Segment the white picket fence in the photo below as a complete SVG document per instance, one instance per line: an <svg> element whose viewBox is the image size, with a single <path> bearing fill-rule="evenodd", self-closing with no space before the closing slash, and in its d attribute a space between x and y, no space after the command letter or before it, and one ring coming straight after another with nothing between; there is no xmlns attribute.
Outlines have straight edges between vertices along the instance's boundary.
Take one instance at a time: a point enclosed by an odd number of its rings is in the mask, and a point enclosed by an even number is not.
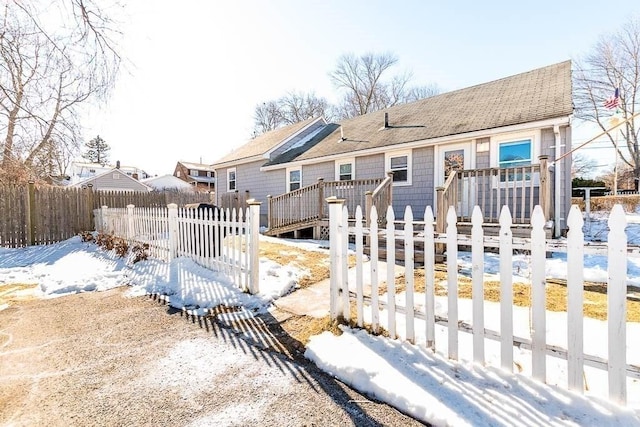
<svg viewBox="0 0 640 427"><path fill-rule="evenodd" d="M350 319L350 302L355 300L358 326L363 326L366 306L368 319L374 331L379 331L381 314L387 313L386 326L391 339L398 338L397 320L401 315L407 328L402 334L410 342L415 343L417 326L424 330L424 344L431 350L436 350L436 324L447 327L447 350L449 359L457 360L460 333L472 333L473 361L485 364L485 340L500 342L500 364L505 370L513 371L514 347L531 351L531 375L544 383L547 379L547 356L566 359L568 388L584 392L584 365L608 372L609 398L625 405L627 377L640 379L640 367L626 363L626 300L627 242L625 233L626 221L622 207L616 204L609 217L608 256L608 357L584 354L583 279L584 253L583 218L577 206L573 206L568 217L567 256L567 349L547 343L545 276L546 253L548 249L544 231L545 219L540 207L536 205L531 221L531 237L524 245L530 253L531 281L530 336L514 336L512 220L508 207L503 206L500 217L499 249L500 267L500 331L485 328L484 273L485 242L482 213L477 205L473 210L471 239L459 237L456 226L456 214L453 207L448 208L446 233L439 235L434 232L434 216L430 207L425 208L424 221L414 221L411 207L406 208L403 219L397 221L391 208L386 212L386 228L378 229L378 215L375 209L371 212L370 228L366 228L361 208L356 208L355 223L350 224L347 209L340 200L330 200L331 314L333 319ZM471 324L459 321L458 304L458 244L471 245L472 271ZM446 245L447 286L447 317L437 316L435 310L435 244ZM414 270L416 244L424 247L425 294L420 301L416 301ZM396 241L404 243L405 304L395 293ZM386 240L387 277L379 277L379 241ZM348 274L349 240L355 240L356 258L355 277ZM368 283L364 282L364 250L367 241L370 252ZM386 300L379 297L379 286L386 281Z"/></svg>
<svg viewBox="0 0 640 427"><path fill-rule="evenodd" d="M241 290L255 294L259 292L259 257L258 252L260 203L251 201L247 210L237 210L178 208L176 204L170 204L165 208L138 208L130 204L125 208L109 208L105 206L94 211L96 231L104 232L125 239L131 244L148 245L149 255L168 262L178 257L189 257L200 265L213 270L224 272Z"/></svg>

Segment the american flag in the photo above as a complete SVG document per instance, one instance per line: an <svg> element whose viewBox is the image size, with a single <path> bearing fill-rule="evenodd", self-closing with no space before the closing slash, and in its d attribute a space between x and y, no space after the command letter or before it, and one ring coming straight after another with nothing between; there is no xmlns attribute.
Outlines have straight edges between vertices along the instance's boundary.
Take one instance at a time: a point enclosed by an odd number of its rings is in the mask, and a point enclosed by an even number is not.
<svg viewBox="0 0 640 427"><path fill-rule="evenodd" d="M613 109L618 107L619 103L619 91L617 87L615 90L614 96L611 97L604 101L604 107L608 109Z"/></svg>

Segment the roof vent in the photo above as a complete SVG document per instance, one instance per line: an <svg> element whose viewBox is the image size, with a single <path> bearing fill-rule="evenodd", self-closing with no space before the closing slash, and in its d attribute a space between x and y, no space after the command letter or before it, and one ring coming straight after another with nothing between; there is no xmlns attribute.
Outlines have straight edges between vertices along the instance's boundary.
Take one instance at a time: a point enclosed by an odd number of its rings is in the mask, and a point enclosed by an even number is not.
<svg viewBox="0 0 640 427"><path fill-rule="evenodd" d="M388 128L389 127L388 114L386 111L384 114L384 128Z"/></svg>
<svg viewBox="0 0 640 427"><path fill-rule="evenodd" d="M345 141L348 139L344 136L343 129L342 125L340 125L341 136L340 141L343 142L341 141Z"/></svg>

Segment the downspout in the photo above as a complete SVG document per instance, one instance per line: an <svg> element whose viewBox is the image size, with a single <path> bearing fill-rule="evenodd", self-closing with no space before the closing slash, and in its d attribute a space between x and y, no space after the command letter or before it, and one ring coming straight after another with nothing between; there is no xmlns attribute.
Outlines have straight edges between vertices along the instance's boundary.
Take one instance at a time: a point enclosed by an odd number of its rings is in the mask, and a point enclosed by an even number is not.
<svg viewBox="0 0 640 427"><path fill-rule="evenodd" d="M561 233L561 207L563 206L561 203L561 191L562 173L561 160L556 160L554 163L554 210L554 238L560 237ZM555 152L555 159L559 159L562 154L561 138L559 125L554 125L553 129L555 138L555 142L554 146Z"/></svg>

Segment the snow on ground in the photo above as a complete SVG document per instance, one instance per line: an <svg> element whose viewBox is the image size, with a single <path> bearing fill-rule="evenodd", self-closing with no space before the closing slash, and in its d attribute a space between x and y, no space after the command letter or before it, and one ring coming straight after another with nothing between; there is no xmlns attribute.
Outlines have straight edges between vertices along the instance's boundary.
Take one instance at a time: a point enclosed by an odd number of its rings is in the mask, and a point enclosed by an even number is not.
<svg viewBox="0 0 640 427"><path fill-rule="evenodd" d="M597 395L582 396L558 386L566 377L566 363L549 362L547 375L550 385L535 382L525 375L513 374L491 365L498 363L499 348L487 339L487 368L470 362L470 335L460 334L460 363L446 359L446 331L439 329L437 353L432 353L424 348L422 331L417 331L417 344L373 336L361 331L345 328L341 337L326 332L311 339L305 355L324 370L372 397L385 401L418 419L438 425L576 425L640 426L640 399L636 380L629 388L629 408L620 407L597 396L608 389L606 375L590 376L589 389ZM244 312L233 315L250 316L255 312L268 309L271 302L292 290L303 271L262 259L260 269L260 295L252 296L240 292L225 275L202 268L190 260L181 258L168 263L152 259L134 264L75 237L57 244L17 249L0 249L0 283L38 283L38 293L46 299L78 292L101 291L124 285L130 285L129 296L158 292L167 294L170 305L203 315L208 308L221 303L245 307ZM606 343L606 329L602 323L588 319L585 328L588 334L584 350L597 353ZM566 328L559 313L547 313L549 342L564 344ZM585 260L585 279L591 280L606 273L606 259L588 255ZM547 264L547 273L561 277L566 268L566 257L554 257ZM630 324L628 332L628 353L640 357L640 348L634 339L640 332L638 325ZM514 358L524 373L531 372L526 350L514 349ZM525 279L528 275L526 258L514 257L514 275ZM485 308L487 327L500 318L496 303L487 303ZM640 225L633 221L638 217L632 215L627 230L631 245L640 235ZM640 283L640 268L630 257L628 277L631 283ZM325 250L327 242L303 241L286 243L316 250ZM486 254L485 272L497 274L497 263L492 254ZM518 327L528 327L527 309L517 309L514 316L523 318ZM437 298L439 314L446 314L446 299ZM193 345L176 346L176 352L194 353ZM591 231L602 229L603 223L596 218L590 222ZM470 313L465 301L460 301L459 313ZM404 327L399 317L397 330L402 335ZM460 262L462 269L467 261L462 252Z"/></svg>

